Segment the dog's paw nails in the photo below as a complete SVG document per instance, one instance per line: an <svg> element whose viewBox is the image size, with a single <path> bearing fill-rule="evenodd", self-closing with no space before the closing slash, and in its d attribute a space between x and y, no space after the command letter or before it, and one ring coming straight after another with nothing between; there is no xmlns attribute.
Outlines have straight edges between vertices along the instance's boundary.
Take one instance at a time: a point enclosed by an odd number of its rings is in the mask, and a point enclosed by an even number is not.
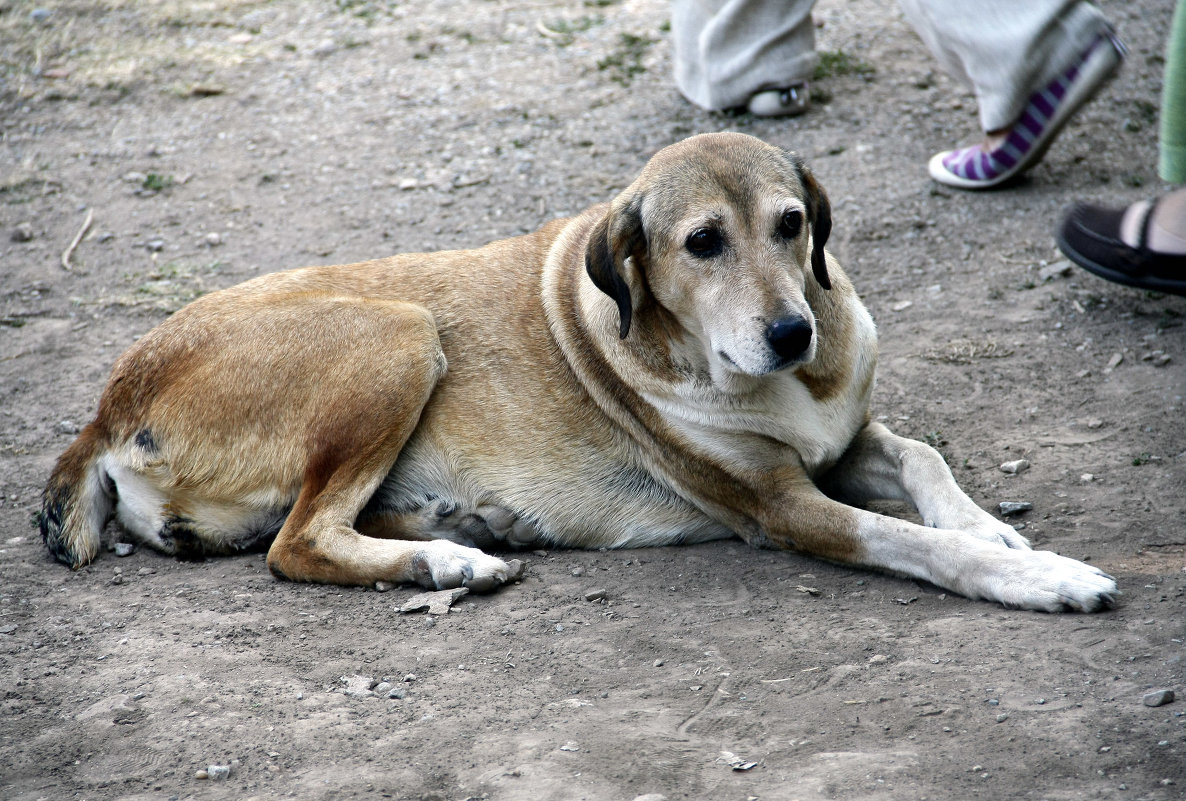
<svg viewBox="0 0 1186 801"><path fill-rule="evenodd" d="M519 579L523 575L524 565L519 559L502 562L502 567L486 574L469 576L462 584L474 592L487 592L499 586Z"/></svg>
<svg viewBox="0 0 1186 801"><path fill-rule="evenodd" d="M442 540L435 540L425 544L412 560L412 578L419 584L437 589L450 589L463 586L474 592L486 592L511 580L516 571L511 565L496 557L490 556L477 549ZM517 570L520 575L523 567L520 562Z"/></svg>
<svg viewBox="0 0 1186 801"><path fill-rule="evenodd" d="M1116 605L1119 592L1114 579L1093 566L1047 551L1011 551L1008 560L1000 564L1002 570L986 584L984 596L992 598L1010 607L1050 612L1076 611L1081 612L1096 612L1112 608Z"/></svg>

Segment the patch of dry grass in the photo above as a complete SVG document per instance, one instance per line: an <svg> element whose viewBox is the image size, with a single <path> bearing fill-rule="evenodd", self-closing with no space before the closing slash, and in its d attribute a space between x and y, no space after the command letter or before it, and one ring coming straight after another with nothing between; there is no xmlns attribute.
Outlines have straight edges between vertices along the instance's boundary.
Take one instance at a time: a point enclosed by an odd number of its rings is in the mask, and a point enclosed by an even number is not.
<svg viewBox="0 0 1186 801"><path fill-rule="evenodd" d="M922 354L925 359L953 364L969 364L982 359L1004 358L1012 355L1013 350L998 344L995 340L987 339L979 341L968 339L957 339L942 346L931 348Z"/></svg>
<svg viewBox="0 0 1186 801"><path fill-rule="evenodd" d="M85 88L125 94L141 84L160 83L162 76L188 85L205 80L222 69L234 66L261 52L266 43L240 20L251 10L268 4L262 0L208 0L204 2L181 2L177 0L99 0L55 2L44 0L0 0L0 97L25 98L40 94L49 98L70 96ZM38 9L50 12L42 22L34 17Z"/></svg>

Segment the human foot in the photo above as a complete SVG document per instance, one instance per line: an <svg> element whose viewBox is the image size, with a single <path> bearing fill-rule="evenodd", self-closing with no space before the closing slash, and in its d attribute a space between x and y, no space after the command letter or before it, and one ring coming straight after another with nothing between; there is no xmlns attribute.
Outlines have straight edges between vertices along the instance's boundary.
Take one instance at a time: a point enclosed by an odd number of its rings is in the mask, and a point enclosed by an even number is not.
<svg viewBox="0 0 1186 801"><path fill-rule="evenodd" d="M1049 84L1032 95L1020 118L1007 130L991 132L981 144L936 154L928 163L931 178L941 183L963 189L984 189L996 187L1019 175L1039 161L1058 133L1080 107L1090 99L1117 70L1125 52L1123 44L1110 33L1099 37L1074 65Z"/></svg>

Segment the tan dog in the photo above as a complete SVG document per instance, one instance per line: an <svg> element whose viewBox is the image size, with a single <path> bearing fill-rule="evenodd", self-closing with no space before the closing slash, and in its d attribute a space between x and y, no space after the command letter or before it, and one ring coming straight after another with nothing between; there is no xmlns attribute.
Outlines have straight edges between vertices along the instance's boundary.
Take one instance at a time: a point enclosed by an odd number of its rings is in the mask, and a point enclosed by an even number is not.
<svg viewBox="0 0 1186 801"><path fill-rule="evenodd" d="M133 537L165 553L189 558L269 546L268 564L275 575L295 580L368 585L380 580L488 589L513 577L511 566L471 546L633 547L702 541L736 535L757 547L784 548L924 579L970 597L1038 610L1096 610L1113 605L1115 582L1091 566L1029 547L1025 539L964 496L937 452L869 420L877 345L873 323L838 264L823 250L832 224L826 196L797 156L738 133L694 137L662 150L612 203L477 250L406 255L346 266L316 267L268 275L201 298L150 332L117 362L94 420L60 458L45 492L41 531L52 554L76 568L94 559L111 512ZM875 498L913 501L929 528L844 505Z"/></svg>

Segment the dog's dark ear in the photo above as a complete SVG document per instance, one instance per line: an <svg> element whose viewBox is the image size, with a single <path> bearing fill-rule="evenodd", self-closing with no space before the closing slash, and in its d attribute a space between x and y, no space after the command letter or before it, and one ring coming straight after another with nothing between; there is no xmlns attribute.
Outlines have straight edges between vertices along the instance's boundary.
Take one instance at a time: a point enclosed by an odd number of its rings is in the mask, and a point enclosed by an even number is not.
<svg viewBox="0 0 1186 801"><path fill-rule="evenodd" d="M585 254L586 270L594 285L615 301L618 308L620 321L619 336L624 340L631 327L633 307L631 290L623 275L625 261L629 256L644 257L646 243L642 228L640 202L635 198L620 206L616 201L608 213L593 229Z"/></svg>
<svg viewBox="0 0 1186 801"><path fill-rule="evenodd" d="M797 159L796 164L806 195L808 219L812 229L813 247L811 257L813 274L818 283L825 289L831 289L831 283L828 275L824 247L830 235L832 225L830 204L826 194L815 178L812 171Z"/></svg>
<svg viewBox="0 0 1186 801"><path fill-rule="evenodd" d="M826 290L830 290L831 282L828 278L828 260L823 251L823 246L828 243L828 237L831 233L831 205L828 201L828 196L797 152L783 151L794 166L805 191L808 205L808 222L811 226L811 273L816 276L816 281Z"/></svg>

